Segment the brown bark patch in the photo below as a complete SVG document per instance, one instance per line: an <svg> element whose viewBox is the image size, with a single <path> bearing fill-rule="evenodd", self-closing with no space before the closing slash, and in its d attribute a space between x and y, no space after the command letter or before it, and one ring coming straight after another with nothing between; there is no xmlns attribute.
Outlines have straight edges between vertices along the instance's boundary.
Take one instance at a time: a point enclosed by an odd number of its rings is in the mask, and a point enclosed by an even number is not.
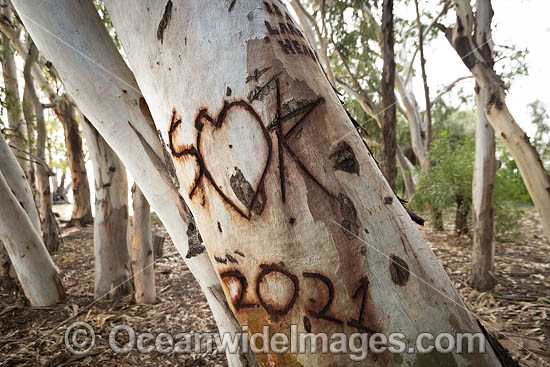
<svg viewBox="0 0 550 367"><path fill-rule="evenodd" d="M404 286L408 281L410 277L409 267L407 263L402 259L398 256L392 255L390 259L391 259L390 268L390 272L391 278L394 284L396 284L400 286Z"/></svg>
<svg viewBox="0 0 550 367"><path fill-rule="evenodd" d="M334 159L334 169L350 173L359 175L360 167L359 169L359 164L352 149L347 142L340 142L335 150L331 155L330 153L329 159Z"/></svg>

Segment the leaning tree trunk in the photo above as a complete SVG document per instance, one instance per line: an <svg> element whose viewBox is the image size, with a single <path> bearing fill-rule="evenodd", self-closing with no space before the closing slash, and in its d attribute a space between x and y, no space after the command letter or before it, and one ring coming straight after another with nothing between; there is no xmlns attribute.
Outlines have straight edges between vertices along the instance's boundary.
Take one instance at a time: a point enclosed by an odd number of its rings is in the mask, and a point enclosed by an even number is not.
<svg viewBox="0 0 550 367"><path fill-rule="evenodd" d="M11 261L14 267L21 285L27 298L33 306L47 306L55 304L64 298L64 290L56 267L51 259L45 246L29 217L10 188L4 176L0 172L0 230L0 240L5 246Z"/></svg>
<svg viewBox="0 0 550 367"><path fill-rule="evenodd" d="M12 192L27 214L31 223L38 234L41 234L40 220L31 189L23 171L19 163L1 133L0 135L0 170ZM13 267L4 246L0 240L0 285L9 288L14 288L16 274L12 271Z"/></svg>
<svg viewBox="0 0 550 367"><path fill-rule="evenodd" d="M133 70L159 129L168 143L180 184L180 192L193 212L232 307L241 325L247 325L250 332L257 332L267 325L271 333L282 332L288 335L290 325L297 325L299 331L342 332L348 335L358 331L402 332L412 338L422 332L479 331L479 327L465 308L447 276L392 191L354 128L340 102L298 31L285 31L297 28L280 1L199 1L177 0L169 2L116 0L106 3ZM272 353L255 355L261 364L318 366L350 365L349 356L334 354L281 354ZM402 363L444 365L497 365L495 355L491 352L484 354L402 354ZM387 352L370 361L372 365L387 365L393 362Z"/></svg>
<svg viewBox="0 0 550 367"><path fill-rule="evenodd" d="M71 218L69 225L84 226L93 223L89 183L86 170L82 146L82 142L75 114L75 109L71 102L64 98L59 107L59 111L58 116L64 128L65 144L67 152L67 156L71 173L73 200L73 206Z"/></svg>
<svg viewBox="0 0 550 367"><path fill-rule="evenodd" d="M146 101L142 96L132 73L123 60L106 30L94 7L90 2L58 1L36 1L32 3L15 0L14 5L31 36L48 58L53 61L68 91L85 115L89 117L96 128L121 158L143 192L152 208L159 216L183 259L197 280L207 299L217 323L220 333L234 333L242 331L224 296L220 282L200 239L192 217L176 190L178 183L171 161L166 155L155 127ZM254 356L244 355L240 349L239 353L227 354L230 366L254 366ZM42 23L38 25L33 19L40 19ZM46 27L50 33L45 34L42 27ZM108 65L109 69L97 65ZM129 121L121 125L120 121Z"/></svg>
<svg viewBox="0 0 550 367"><path fill-rule="evenodd" d="M394 38L393 15L393 0L384 0L383 4L382 27L382 34L383 38L382 47L384 61L382 75L382 123L383 151L382 171L390 186L395 190L395 182L397 175L396 156L397 158L397 137L396 100L394 91L395 81L395 73L396 69L394 55Z"/></svg>
<svg viewBox="0 0 550 367"><path fill-rule="evenodd" d="M131 260L133 275L133 281L135 292L136 303L147 303L151 304L156 302L155 275L151 225L151 218L150 207L139 187L134 183L132 190L132 200L133 210L132 233Z"/></svg>
<svg viewBox="0 0 550 367"><path fill-rule="evenodd" d="M42 164L36 164L35 168L38 184L39 209L42 222L42 232L45 246L51 254L58 250L60 238L59 229L52 209L53 205L49 174L46 169ZM43 106L40 101L36 92L33 79L31 73L32 67L38 55L38 51L34 45L32 45L26 59L24 71L24 77L27 91L35 113L37 129L37 147L36 154L38 158L45 162L46 158L45 150L47 137L46 134L46 128L43 111Z"/></svg>
<svg viewBox="0 0 550 367"><path fill-rule="evenodd" d="M485 25L481 28L483 32L478 39L477 33L480 28L480 23L474 28L474 18L472 8L469 1L463 0L453 0L457 14L457 24L449 29L439 24L439 28L445 31L445 35L464 63L472 73L475 78L476 82L486 95L484 99L484 107L487 120L495 131L496 135L501 137L503 142L516 162L526 187L533 201L539 212L543 229L550 245L550 177L544 167L538 153L529 141L528 137L514 119L507 107L505 99L505 85L499 75L495 72L492 61L483 50L484 45L492 48L490 25L492 12L490 0L478 0L478 7L485 8L490 16L484 18Z"/></svg>
<svg viewBox="0 0 550 367"><path fill-rule="evenodd" d="M95 278L94 293L96 298L101 298L107 296L111 298L116 298L130 294L132 290L130 260L127 241L128 219L128 183L125 168L116 154L84 116L82 123L84 133L94 168L95 188L94 252L95 264Z"/></svg>

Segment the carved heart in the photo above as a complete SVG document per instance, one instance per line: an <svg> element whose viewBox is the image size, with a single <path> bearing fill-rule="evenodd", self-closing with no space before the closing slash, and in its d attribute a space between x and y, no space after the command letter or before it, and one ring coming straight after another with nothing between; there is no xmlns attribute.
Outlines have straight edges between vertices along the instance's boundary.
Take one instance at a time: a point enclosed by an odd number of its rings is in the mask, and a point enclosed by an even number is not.
<svg viewBox="0 0 550 367"><path fill-rule="evenodd" d="M225 102L224 106L215 119L211 117L206 109L201 109L196 117L195 124L198 133L195 147L187 148L176 152L171 138L170 145L173 156L193 155L199 164L199 172L190 189L189 194L191 199L203 176L215 189L222 198L235 210L248 220L253 212L260 214L265 203L265 196L263 192L263 181L271 159L272 141L260 117L252 107L245 101L230 102ZM170 138L182 121L173 119L170 130Z"/></svg>

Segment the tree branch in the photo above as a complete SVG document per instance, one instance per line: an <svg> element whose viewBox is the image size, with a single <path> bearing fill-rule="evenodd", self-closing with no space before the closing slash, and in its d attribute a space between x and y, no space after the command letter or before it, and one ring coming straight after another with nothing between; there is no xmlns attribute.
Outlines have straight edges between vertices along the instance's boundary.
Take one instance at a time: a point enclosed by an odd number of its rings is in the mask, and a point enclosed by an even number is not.
<svg viewBox="0 0 550 367"><path fill-rule="evenodd" d="M438 93L432 100L431 103L432 105L438 102L442 97L444 95L449 92L460 82L464 80L473 78L472 74L467 76L463 76L456 79L450 83L441 90Z"/></svg>

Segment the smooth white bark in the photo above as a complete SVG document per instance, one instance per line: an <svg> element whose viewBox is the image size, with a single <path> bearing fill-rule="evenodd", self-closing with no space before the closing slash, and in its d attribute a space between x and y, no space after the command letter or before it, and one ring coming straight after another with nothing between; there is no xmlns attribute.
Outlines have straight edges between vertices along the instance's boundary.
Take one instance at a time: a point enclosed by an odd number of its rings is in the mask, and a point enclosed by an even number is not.
<svg viewBox="0 0 550 367"><path fill-rule="evenodd" d="M156 303L155 275L153 247L152 239L150 206L138 186L134 183L132 190L132 199L133 211L132 230L131 261L136 303Z"/></svg>
<svg viewBox="0 0 550 367"><path fill-rule="evenodd" d="M37 307L53 305L60 301L64 298L64 290L56 267L51 259L45 246L26 213L11 190L3 175L0 172L0 239L4 245L12 262L25 295L32 305Z"/></svg>
<svg viewBox="0 0 550 367"><path fill-rule="evenodd" d="M488 47L492 51L492 41L490 29L490 23L480 30L483 37L476 39L478 29L474 29L474 18L471 3L465 0L453 0L458 19L457 24L452 28L445 29L446 36L466 66L470 69L480 88L486 92L484 109L488 120L495 131L496 135L500 137L516 162L526 187L540 215L543 230L550 245L550 178L542 163L539 155L530 142L528 137L514 119L506 105L504 84L493 68L492 61L484 50ZM486 12L492 12L490 0L477 0L483 3L482 9ZM476 44L481 40L483 41L480 45Z"/></svg>
<svg viewBox="0 0 550 367"><path fill-rule="evenodd" d="M31 223L39 235L41 234L40 220L37 208L33 198L32 191L26 178L25 174L20 165L3 136L0 133L0 169L8 185L27 214Z"/></svg>
<svg viewBox="0 0 550 367"><path fill-rule="evenodd" d="M420 333L478 329L438 262L385 181L319 66L308 54L300 53L292 41L303 42L299 36L273 32L265 23L291 22L259 1L241 0L229 8L229 1L173 1L170 23L158 23L165 18L165 4L153 1L112 0L106 3L139 85L150 106L157 127L169 143L182 195L191 209L239 322L255 332L268 324L272 331L288 332L289 324L297 324L300 331L353 333L362 328L386 332L401 331L411 338ZM261 363L284 366L294 362L307 366L349 365L348 356L331 354L279 355L256 355ZM490 352L484 355L438 356L403 355L403 363L414 363L426 358L436 365L496 365L494 354ZM330 156L350 158L349 170L338 170ZM371 365L388 365L388 356L381 356ZM326 292L332 285L335 293L332 299ZM280 10L285 8L280 1L272 1ZM260 78L253 77L267 68Z"/></svg>
<svg viewBox="0 0 550 367"><path fill-rule="evenodd" d="M192 227L185 208L177 193L170 166L165 165L164 151L151 118L147 104L142 96L132 73L126 65L107 32L93 5L87 1L16 1L14 5L26 28L39 48L54 64L68 92L95 127L117 154L136 181L153 209L160 217L175 245L204 292L214 315L220 332L238 332L240 328L227 304L218 278L206 253L200 243L193 242L190 249L188 231L195 236L196 228ZM247 363L242 355L228 355L230 366L243 366Z"/></svg>
<svg viewBox="0 0 550 367"><path fill-rule="evenodd" d="M84 118L81 124L90 154L94 169L95 189L94 248L95 281L94 286L94 292L96 299L105 296L115 298L130 294L132 290L130 259L127 240L128 224L128 182L125 167L117 156L95 129Z"/></svg>

